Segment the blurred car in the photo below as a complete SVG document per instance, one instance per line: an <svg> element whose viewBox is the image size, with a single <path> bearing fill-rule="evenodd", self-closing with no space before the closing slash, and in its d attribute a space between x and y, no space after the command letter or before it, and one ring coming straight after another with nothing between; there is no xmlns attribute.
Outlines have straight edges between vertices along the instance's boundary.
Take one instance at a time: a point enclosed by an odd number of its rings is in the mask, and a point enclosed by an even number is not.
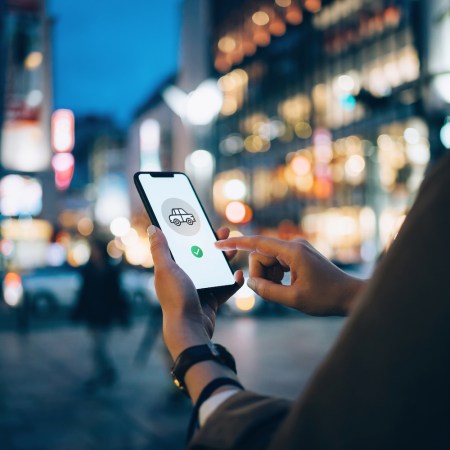
<svg viewBox="0 0 450 450"><path fill-rule="evenodd" d="M69 266L63 266L59 267L48 267L37 269L28 273L22 274L22 283L24 296L26 296L28 306L33 314L40 315L50 315L61 309L66 309L71 308L74 304L81 286L81 276L80 271ZM147 271L127 267L121 271L120 278L123 292L132 306L140 306L147 307L150 305L154 305L158 302L152 293L152 274Z"/></svg>

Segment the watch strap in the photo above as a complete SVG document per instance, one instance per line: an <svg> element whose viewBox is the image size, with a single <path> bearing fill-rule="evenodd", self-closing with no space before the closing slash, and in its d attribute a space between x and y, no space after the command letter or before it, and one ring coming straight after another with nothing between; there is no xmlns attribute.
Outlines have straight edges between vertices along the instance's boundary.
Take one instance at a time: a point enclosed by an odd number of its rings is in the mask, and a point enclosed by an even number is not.
<svg viewBox="0 0 450 450"><path fill-rule="evenodd" d="M175 385L182 391L188 394L184 379L186 372L194 365L201 362L211 360L230 368L236 374L236 365L233 356L229 353L227 349L219 344L215 344L211 343L190 347L181 352L175 361L173 366L171 372Z"/></svg>

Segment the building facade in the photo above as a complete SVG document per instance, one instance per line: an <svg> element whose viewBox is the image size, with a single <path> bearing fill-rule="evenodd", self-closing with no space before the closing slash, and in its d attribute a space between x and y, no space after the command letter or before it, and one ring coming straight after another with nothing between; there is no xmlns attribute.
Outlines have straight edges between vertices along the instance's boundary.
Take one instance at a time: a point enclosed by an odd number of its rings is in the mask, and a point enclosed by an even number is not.
<svg viewBox="0 0 450 450"><path fill-rule="evenodd" d="M441 54L436 41L428 38L431 24L439 7L432 2L401 0L304 0L214 2L213 14L214 37L211 46L211 62L224 95L222 112L215 126L215 153L217 168L214 184L214 203L217 213L240 229L284 237L305 236L327 256L343 263L371 262L396 233L414 197L430 159L437 158L444 152L438 133L444 122L446 109L443 99L433 100L426 94L434 81L428 72L430 54Z"/></svg>

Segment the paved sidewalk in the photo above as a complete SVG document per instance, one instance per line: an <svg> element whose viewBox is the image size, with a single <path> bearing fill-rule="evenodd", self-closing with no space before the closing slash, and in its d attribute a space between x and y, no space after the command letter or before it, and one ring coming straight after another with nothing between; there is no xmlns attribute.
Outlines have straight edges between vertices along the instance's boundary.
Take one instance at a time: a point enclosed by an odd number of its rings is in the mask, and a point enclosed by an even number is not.
<svg viewBox="0 0 450 450"><path fill-rule="evenodd" d="M33 331L26 335L19 335L14 332L0 332L0 449L5 450L101 450L182 449L191 404L175 390L169 377L164 349L160 338L145 366L138 366L133 362L136 351L145 330L144 321L127 332L118 331L113 334L110 344L111 352L120 370L120 382L112 388L89 395L82 390L83 383L90 375L89 342L87 334L82 328L61 328ZM227 346L235 354L241 380L245 386L259 392L292 398L299 393L329 348L342 325L342 320L295 317L282 317L267 319L221 319L218 323L215 340Z"/></svg>

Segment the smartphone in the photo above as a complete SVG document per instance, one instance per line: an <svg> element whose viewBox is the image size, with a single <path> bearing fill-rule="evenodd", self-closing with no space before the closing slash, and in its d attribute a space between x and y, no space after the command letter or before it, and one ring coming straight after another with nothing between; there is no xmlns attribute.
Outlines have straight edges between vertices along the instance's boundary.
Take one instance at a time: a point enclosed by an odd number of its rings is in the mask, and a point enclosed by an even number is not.
<svg viewBox="0 0 450 450"><path fill-rule="evenodd" d="M179 172L139 172L134 175L134 181L140 196L153 225L158 226L166 237L170 250L175 261L189 276L199 292L206 290L214 292L235 284L234 276L225 254L214 246L217 238L208 218L190 181L186 174Z"/></svg>

